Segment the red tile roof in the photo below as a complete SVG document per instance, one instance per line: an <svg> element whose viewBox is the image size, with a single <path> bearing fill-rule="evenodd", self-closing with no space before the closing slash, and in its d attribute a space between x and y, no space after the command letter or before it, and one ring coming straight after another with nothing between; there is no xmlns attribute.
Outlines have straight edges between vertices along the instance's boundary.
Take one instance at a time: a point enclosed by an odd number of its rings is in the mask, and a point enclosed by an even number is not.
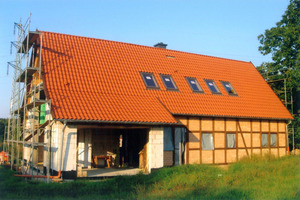
<svg viewBox="0 0 300 200"><path fill-rule="evenodd" d="M91 120L113 122L146 123L177 123L172 115L226 116L232 117L276 119L292 119L291 115L261 76L252 63L195 54L118 42L47 32L43 32L42 55L43 76L48 96L51 100L54 119ZM139 72L149 72L153 73L160 88L159 90L147 89ZM180 91L167 91L161 79L160 74L171 74L179 90ZM184 77L196 77L205 94L193 92ZM223 95L216 95L212 94L203 79L213 79ZM229 81L239 96L229 96L219 81Z"/></svg>

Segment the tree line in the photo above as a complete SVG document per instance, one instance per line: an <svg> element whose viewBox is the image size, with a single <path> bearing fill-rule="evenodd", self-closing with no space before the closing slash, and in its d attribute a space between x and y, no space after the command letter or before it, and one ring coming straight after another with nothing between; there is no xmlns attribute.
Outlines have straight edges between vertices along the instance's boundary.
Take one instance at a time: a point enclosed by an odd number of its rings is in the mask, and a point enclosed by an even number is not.
<svg viewBox="0 0 300 200"><path fill-rule="evenodd" d="M260 43L259 50L263 55L272 54L272 62L266 62L257 67L258 70L281 100L286 107L287 107L294 118L290 127L294 127L295 139L295 147L300 149L300 0L290 0L290 3L287 8L280 21L276 23L276 27L265 30L264 34L259 35L258 39ZM290 133L290 149L292 146L293 141L292 136Z"/></svg>
<svg viewBox="0 0 300 200"><path fill-rule="evenodd" d="M5 126L9 125L8 124L8 119L4 118L0 118L0 153L3 149L3 144L4 136Z"/></svg>

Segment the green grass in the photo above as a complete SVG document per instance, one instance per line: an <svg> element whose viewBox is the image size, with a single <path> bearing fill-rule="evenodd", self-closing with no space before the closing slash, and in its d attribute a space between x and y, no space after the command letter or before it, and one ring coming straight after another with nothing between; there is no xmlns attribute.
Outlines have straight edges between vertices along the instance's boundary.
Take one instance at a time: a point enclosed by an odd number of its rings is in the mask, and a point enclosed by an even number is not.
<svg viewBox="0 0 300 200"><path fill-rule="evenodd" d="M228 170L222 169L215 166L201 165L187 165L170 168L165 168L155 171L149 175L142 175L118 177L101 181L87 181L79 180L71 182L56 183L26 182L21 178L12 176L15 173L1 166L0 171L0 198L3 199L169 199L272 199L300 199L300 156L289 156L277 159L267 157L261 158L257 157L245 159L237 163L231 165Z"/></svg>

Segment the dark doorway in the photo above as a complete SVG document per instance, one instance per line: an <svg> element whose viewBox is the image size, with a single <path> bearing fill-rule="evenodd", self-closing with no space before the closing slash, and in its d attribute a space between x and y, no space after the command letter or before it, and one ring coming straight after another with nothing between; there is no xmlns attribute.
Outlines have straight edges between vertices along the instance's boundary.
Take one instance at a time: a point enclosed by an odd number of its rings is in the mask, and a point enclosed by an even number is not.
<svg viewBox="0 0 300 200"><path fill-rule="evenodd" d="M147 130L145 129L139 129L133 130L135 129L123 130L121 132L120 138L122 138L122 141L120 145L120 164L121 162L122 166L135 167L139 167L140 158L140 154L144 149L147 142Z"/></svg>

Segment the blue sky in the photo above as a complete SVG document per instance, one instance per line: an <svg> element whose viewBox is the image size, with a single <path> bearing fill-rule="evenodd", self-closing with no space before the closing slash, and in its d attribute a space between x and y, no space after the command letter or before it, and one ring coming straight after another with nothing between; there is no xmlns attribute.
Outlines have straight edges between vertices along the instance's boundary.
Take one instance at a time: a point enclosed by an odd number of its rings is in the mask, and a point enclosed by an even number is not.
<svg viewBox="0 0 300 200"><path fill-rule="evenodd" d="M7 62L14 60L14 56L10 54L10 42L15 40L13 33L14 22L25 21L31 12L31 30L40 30L84 36L111 40L150 46L160 42L168 44L168 49L170 49L252 62L256 67L263 62L270 61L270 56L262 56L258 50L259 43L257 37L267 29L274 27L281 17L289 4L288 0L182 0L134 0L120 1L86 0L82 1L72 0L0 0L0 118L8 117L12 74L12 68L9 69L9 73L7 77Z"/></svg>

